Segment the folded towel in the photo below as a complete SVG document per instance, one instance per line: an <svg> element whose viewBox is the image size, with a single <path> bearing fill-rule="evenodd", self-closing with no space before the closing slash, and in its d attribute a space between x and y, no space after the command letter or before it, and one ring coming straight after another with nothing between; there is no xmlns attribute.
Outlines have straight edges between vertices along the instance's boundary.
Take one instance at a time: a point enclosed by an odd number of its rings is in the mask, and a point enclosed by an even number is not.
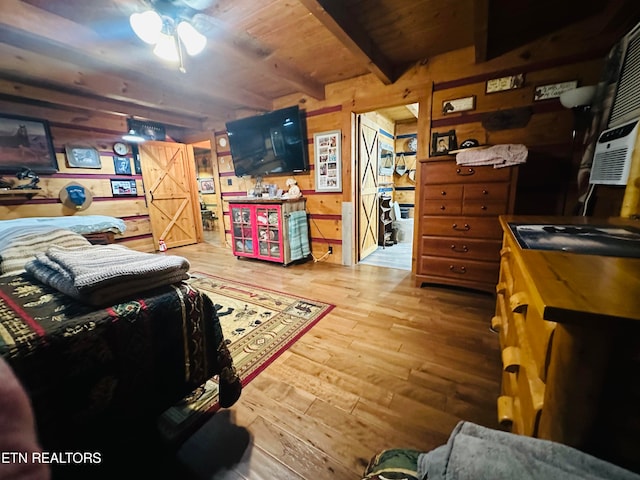
<svg viewBox="0 0 640 480"><path fill-rule="evenodd" d="M117 302L150 289L175 283L188 279L189 262L185 258L173 255L158 255L134 251L126 247L115 245L91 245L86 247L69 248L52 246L43 254L37 255L35 259L26 264L25 269L38 280L66 294L91 305L102 306Z"/></svg>
<svg viewBox="0 0 640 480"><path fill-rule="evenodd" d="M485 149L462 151L456 154L456 163L459 165L470 166L491 165L495 168L501 168L521 164L526 162L528 155L528 151L525 145L518 144L500 144Z"/></svg>
<svg viewBox="0 0 640 480"><path fill-rule="evenodd" d="M620 467L560 443L489 429L469 422L460 422L455 428L446 444L418 457L418 478L427 478L431 480L475 480L479 479L560 480L640 480L640 476Z"/></svg>
<svg viewBox="0 0 640 480"><path fill-rule="evenodd" d="M306 212L303 210L292 212L289 215L289 225L288 229L289 237L289 242L291 257L291 261L301 259L307 256L311 253L308 234L308 225Z"/></svg>

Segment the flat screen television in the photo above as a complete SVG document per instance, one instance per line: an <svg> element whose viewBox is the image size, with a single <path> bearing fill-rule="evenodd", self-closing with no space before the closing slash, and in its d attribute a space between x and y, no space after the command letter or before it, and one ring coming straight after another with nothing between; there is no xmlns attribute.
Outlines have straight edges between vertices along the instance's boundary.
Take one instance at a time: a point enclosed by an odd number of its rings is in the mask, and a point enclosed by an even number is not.
<svg viewBox="0 0 640 480"><path fill-rule="evenodd" d="M236 176L240 177L248 175L254 177L279 174L287 174L304 172L309 169L307 149L306 124L304 116L297 105L259 115L227 122L226 127Z"/></svg>

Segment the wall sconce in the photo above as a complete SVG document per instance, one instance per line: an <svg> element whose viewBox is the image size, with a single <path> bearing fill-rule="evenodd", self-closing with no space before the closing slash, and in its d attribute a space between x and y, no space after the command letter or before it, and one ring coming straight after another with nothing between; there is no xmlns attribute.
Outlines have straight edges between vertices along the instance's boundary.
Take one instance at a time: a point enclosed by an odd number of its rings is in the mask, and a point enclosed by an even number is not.
<svg viewBox="0 0 640 480"><path fill-rule="evenodd" d="M596 86L585 86L563 92L560 96L560 103L566 108L572 109L574 116L574 121L573 136L575 137L576 131L583 131L588 125L589 116L588 114L590 110L592 101L596 91Z"/></svg>

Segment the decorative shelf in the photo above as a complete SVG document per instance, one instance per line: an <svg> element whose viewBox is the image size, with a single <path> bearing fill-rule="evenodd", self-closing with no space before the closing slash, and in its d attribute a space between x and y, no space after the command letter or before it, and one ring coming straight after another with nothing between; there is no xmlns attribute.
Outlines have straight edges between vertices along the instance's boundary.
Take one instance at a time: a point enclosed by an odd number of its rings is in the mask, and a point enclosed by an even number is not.
<svg viewBox="0 0 640 480"><path fill-rule="evenodd" d="M15 198L26 197L30 199L34 196L42 192L42 189L2 189L0 192L0 198L7 199Z"/></svg>

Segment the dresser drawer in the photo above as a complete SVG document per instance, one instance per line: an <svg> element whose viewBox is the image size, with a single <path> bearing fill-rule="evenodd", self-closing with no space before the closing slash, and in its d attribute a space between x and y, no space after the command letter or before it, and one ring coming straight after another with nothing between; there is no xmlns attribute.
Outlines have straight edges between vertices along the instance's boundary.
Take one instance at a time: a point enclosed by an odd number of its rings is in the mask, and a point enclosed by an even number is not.
<svg viewBox="0 0 640 480"><path fill-rule="evenodd" d="M496 202L501 201L506 203L509 196L509 184L505 183L483 183L479 184L464 185L464 192L463 196L465 201L472 200L481 200L485 202Z"/></svg>
<svg viewBox="0 0 640 480"><path fill-rule="evenodd" d="M463 208L461 199L444 199L423 200L422 211L424 215L458 215L462 214Z"/></svg>
<svg viewBox="0 0 640 480"><path fill-rule="evenodd" d="M455 199L462 199L463 195L463 185L443 184L438 185L428 185L423 188L422 195L424 199L432 200L439 199L446 199L450 200Z"/></svg>
<svg viewBox="0 0 640 480"><path fill-rule="evenodd" d="M495 169L491 166L458 166L454 160L439 162L425 162L422 166L422 184L466 183L489 182L508 182L512 176L509 168L505 168Z"/></svg>
<svg viewBox="0 0 640 480"><path fill-rule="evenodd" d="M464 201L462 205L462 215L469 215L496 216L507 213L507 206L505 202L501 202L479 201L475 200L473 201Z"/></svg>
<svg viewBox="0 0 640 480"><path fill-rule="evenodd" d="M494 239L498 240L502 238L502 231L497 217L485 217L453 216L425 216L422 217L422 235L427 235L471 238Z"/></svg>
<svg viewBox="0 0 640 480"><path fill-rule="evenodd" d="M481 260L497 262L499 260L500 242L496 241L475 239L465 239L437 237L422 237L422 247L421 254L431 256Z"/></svg>
<svg viewBox="0 0 640 480"><path fill-rule="evenodd" d="M499 266L497 262L487 262L474 260L446 258L427 256L421 256L420 261L420 272L430 276L442 277L459 279L467 281L472 281L492 283L496 283L498 278Z"/></svg>

